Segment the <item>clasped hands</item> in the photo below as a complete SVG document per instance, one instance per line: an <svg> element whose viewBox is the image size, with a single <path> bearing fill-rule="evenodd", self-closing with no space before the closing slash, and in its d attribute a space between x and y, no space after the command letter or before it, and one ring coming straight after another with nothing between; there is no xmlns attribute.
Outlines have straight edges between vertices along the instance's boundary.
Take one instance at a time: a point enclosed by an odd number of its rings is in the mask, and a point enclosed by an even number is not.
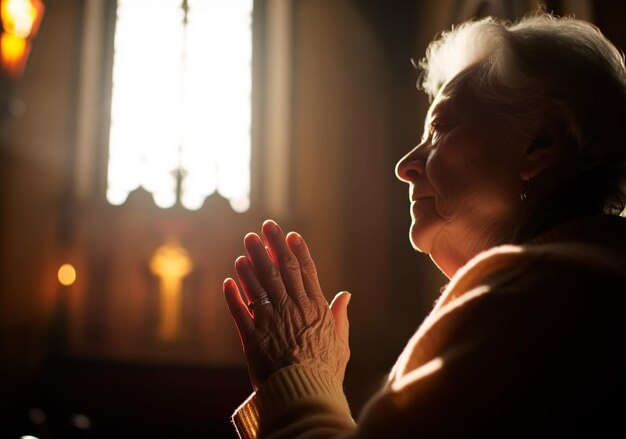
<svg viewBox="0 0 626 439"><path fill-rule="evenodd" d="M235 260L235 267L240 286L231 278L225 279L223 287L227 303L239 333L247 361L252 385L255 390L272 374L282 368L297 364L326 369L342 381L349 356L347 306L351 295L346 292L339 293L329 305L322 292L315 265L305 242L299 234L291 232L286 236L275 221L268 220L263 223L261 237L255 233L248 233L243 240L246 253ZM248 304L253 302L255 306L249 308Z"/></svg>

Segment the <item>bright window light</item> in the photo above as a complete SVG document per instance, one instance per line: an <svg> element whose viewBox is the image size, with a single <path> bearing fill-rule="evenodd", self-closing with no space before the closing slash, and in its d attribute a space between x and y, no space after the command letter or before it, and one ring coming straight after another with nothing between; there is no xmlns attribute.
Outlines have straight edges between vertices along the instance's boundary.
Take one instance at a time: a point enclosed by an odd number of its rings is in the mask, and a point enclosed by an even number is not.
<svg viewBox="0 0 626 439"><path fill-rule="evenodd" d="M178 201L187 209L195 210L201 207L205 198L216 191L229 201L234 210L241 212L249 209L250 177L250 130L251 112L252 0L118 0L114 52L107 199L113 205L123 204L131 191L141 187L153 194L155 204L163 208L171 207Z"/></svg>

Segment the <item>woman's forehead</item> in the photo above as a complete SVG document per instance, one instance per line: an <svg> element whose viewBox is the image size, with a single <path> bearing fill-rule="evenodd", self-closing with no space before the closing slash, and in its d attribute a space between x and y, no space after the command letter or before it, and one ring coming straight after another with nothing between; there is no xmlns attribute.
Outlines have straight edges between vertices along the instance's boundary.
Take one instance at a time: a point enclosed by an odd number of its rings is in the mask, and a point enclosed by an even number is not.
<svg viewBox="0 0 626 439"><path fill-rule="evenodd" d="M445 112L450 111L450 107L454 106L453 98L449 95L439 94L432 103L428 111L428 114L431 118Z"/></svg>
<svg viewBox="0 0 626 439"><path fill-rule="evenodd" d="M454 95L447 94L442 92L440 92L433 101L427 113L426 120L427 125L434 119L440 117L448 116L452 114L456 111L457 106L455 102L456 100Z"/></svg>
<svg viewBox="0 0 626 439"><path fill-rule="evenodd" d="M428 122L437 117L456 117L460 116L471 117L479 116L487 112L484 103L479 100L471 91L471 84L468 80L468 75L458 75L442 87L429 108L426 118Z"/></svg>

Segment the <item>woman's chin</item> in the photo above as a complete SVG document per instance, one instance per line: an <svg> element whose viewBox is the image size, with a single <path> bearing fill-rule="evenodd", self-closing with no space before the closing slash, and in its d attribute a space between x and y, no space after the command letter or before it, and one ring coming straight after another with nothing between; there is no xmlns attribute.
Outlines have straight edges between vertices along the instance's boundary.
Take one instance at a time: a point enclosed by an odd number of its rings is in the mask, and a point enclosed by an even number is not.
<svg viewBox="0 0 626 439"><path fill-rule="evenodd" d="M434 239L441 225L431 219L430 221L426 220L423 218L413 220L410 231L410 240L414 248L418 251L426 254L430 254L432 249Z"/></svg>
<svg viewBox="0 0 626 439"><path fill-rule="evenodd" d="M433 243L443 224L444 219L438 212L437 200L433 197L424 197L411 203L411 214L412 222L410 230L410 241L415 249L423 253L430 254L432 249Z"/></svg>

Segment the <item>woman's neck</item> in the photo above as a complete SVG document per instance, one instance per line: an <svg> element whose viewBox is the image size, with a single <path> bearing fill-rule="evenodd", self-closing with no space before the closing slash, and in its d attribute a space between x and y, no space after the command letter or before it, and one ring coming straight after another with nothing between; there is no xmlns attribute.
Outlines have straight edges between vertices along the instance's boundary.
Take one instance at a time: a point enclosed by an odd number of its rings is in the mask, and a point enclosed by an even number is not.
<svg viewBox="0 0 626 439"><path fill-rule="evenodd" d="M507 222L502 222L498 224L492 222L481 225L474 225L470 227L460 227L442 230L433 244L430 254L431 259L444 274L449 278L453 277L456 272L468 262L480 253L496 246L512 242L514 227Z"/></svg>

